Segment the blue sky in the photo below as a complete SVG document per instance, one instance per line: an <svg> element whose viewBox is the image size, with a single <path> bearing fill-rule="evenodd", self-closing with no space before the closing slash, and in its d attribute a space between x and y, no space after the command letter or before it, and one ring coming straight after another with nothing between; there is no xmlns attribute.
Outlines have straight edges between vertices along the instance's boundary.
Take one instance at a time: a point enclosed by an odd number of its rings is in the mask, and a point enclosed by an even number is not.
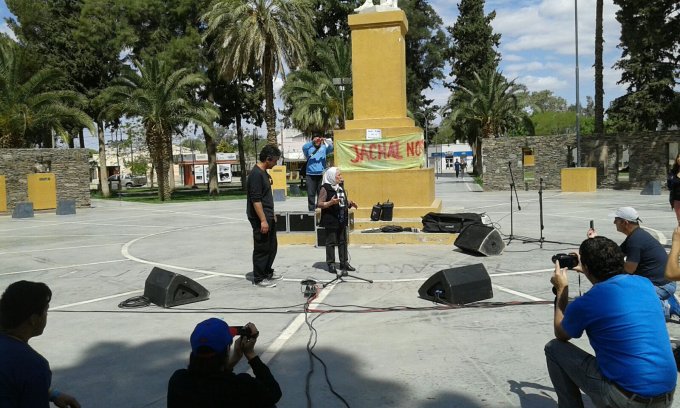
<svg viewBox="0 0 680 408"><path fill-rule="evenodd" d="M571 104L575 103L575 47L574 24L574 0L486 0L485 13L495 10L497 15L492 24L495 32L501 34L500 50L502 58L500 68L507 77L525 85L532 91L547 89L564 98ZM585 105L585 96L594 96L594 52L595 0L578 0L580 102ZM611 68L622 53L616 48L619 42L620 26L614 17L617 9L612 0L604 0L604 35L605 39L604 64L605 109L614 98L625 94L625 87L616 84L621 73ZM458 14L458 0L429 0L432 6L442 18L446 26L454 24ZM436 83L426 94L438 104L443 104L449 95L448 90ZM4 0L0 0L0 18L10 16ZM0 25L0 31L8 31L4 19Z"/></svg>

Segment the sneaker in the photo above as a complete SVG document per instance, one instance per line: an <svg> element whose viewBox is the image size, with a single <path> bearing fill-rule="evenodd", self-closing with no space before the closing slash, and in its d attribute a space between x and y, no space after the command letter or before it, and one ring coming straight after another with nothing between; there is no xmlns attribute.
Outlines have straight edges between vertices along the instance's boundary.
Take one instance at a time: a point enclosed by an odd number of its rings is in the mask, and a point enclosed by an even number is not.
<svg viewBox="0 0 680 408"><path fill-rule="evenodd" d="M263 280L258 282L254 282L253 285L258 287L265 288L271 288L276 286L276 283L275 283L268 279L263 279Z"/></svg>
<svg viewBox="0 0 680 408"><path fill-rule="evenodd" d="M273 273L268 277L268 280L272 281L281 280L283 277L283 275Z"/></svg>

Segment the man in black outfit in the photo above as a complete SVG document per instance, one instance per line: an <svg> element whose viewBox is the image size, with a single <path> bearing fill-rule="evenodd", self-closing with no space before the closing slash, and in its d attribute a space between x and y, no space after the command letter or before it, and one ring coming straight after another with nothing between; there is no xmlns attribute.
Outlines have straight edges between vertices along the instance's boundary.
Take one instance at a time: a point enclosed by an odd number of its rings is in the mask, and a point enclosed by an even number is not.
<svg viewBox="0 0 680 408"><path fill-rule="evenodd" d="M253 229L254 248L252 257L253 263L253 284L259 287L276 287L274 281L281 279L281 275L275 275L272 267L277 251L277 243L273 196L271 186L272 180L267 171L275 166L281 155L280 150L276 146L268 144L261 150L258 163L254 166L247 179L247 217Z"/></svg>
<svg viewBox="0 0 680 408"><path fill-rule="evenodd" d="M222 408L239 407L273 407L280 400L282 393L279 385L268 368L255 353L254 347L259 332L252 322L243 327L248 334L236 338L234 350L230 356L230 350L235 330L219 319L211 318L198 324L190 337L192 350L188 369L178 369L171 377L168 387L167 408L218 407ZM255 378L246 373L234 374L232 370L245 354Z"/></svg>

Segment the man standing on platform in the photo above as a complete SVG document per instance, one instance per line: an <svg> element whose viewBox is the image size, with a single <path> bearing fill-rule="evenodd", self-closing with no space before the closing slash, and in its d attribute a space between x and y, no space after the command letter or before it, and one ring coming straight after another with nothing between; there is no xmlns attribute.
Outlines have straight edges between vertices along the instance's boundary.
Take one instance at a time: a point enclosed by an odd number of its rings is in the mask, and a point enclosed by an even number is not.
<svg viewBox="0 0 680 408"><path fill-rule="evenodd" d="M273 195L271 186L272 180L267 171L275 166L282 154L277 146L268 144L261 151L259 155L259 162L254 166L247 179L247 216L253 230L254 245L252 258L253 262L253 284L259 287L276 287L274 281L281 279L281 275L275 275L272 266L277 253L277 242Z"/></svg>
<svg viewBox="0 0 680 408"><path fill-rule="evenodd" d="M333 152L333 145L332 140L316 135L315 135L312 141L305 143L302 148L304 155L307 160L306 167L306 180L308 199L308 211L315 211L318 193L322 184L322 179L326 166L326 161L327 155Z"/></svg>

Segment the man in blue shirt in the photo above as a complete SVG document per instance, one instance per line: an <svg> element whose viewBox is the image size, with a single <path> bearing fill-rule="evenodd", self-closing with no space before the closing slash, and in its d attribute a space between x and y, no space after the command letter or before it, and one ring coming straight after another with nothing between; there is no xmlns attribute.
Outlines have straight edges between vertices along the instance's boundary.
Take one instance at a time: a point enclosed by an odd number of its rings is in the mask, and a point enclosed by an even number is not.
<svg viewBox="0 0 680 408"><path fill-rule="evenodd" d="M569 304L569 296L567 272L556 261L554 274L551 279L556 295L554 313L554 331L556 338L545 345L545 352L549 374L557 394L559 407L583 407L581 390L591 398L596 406L617 407L668 407L672 405L677 373L663 314L653 286L649 279L625 273L623 253L614 242L604 237L595 237L585 240L580 247L580 264L576 269L581 271L593 285L589 291ZM584 351L569 342L570 338L580 338L585 330L596 356Z"/></svg>
<svg viewBox="0 0 680 408"><path fill-rule="evenodd" d="M322 177L326 167L326 159L329 154L333 152L333 145L332 140L323 138L319 136L315 136L312 141L305 143L302 148L304 155L307 160L306 167L306 182L308 198L308 211L315 211L318 193L322 184Z"/></svg>
<svg viewBox="0 0 680 408"><path fill-rule="evenodd" d="M42 334L46 326L47 313L52 293L48 286L43 283L23 281L19 281L9 285L0 299L0 408L49 408L51 401L60 408L80 408L80 404L74 397L51 388L51 371L48 361L28 344L29 339Z"/></svg>

